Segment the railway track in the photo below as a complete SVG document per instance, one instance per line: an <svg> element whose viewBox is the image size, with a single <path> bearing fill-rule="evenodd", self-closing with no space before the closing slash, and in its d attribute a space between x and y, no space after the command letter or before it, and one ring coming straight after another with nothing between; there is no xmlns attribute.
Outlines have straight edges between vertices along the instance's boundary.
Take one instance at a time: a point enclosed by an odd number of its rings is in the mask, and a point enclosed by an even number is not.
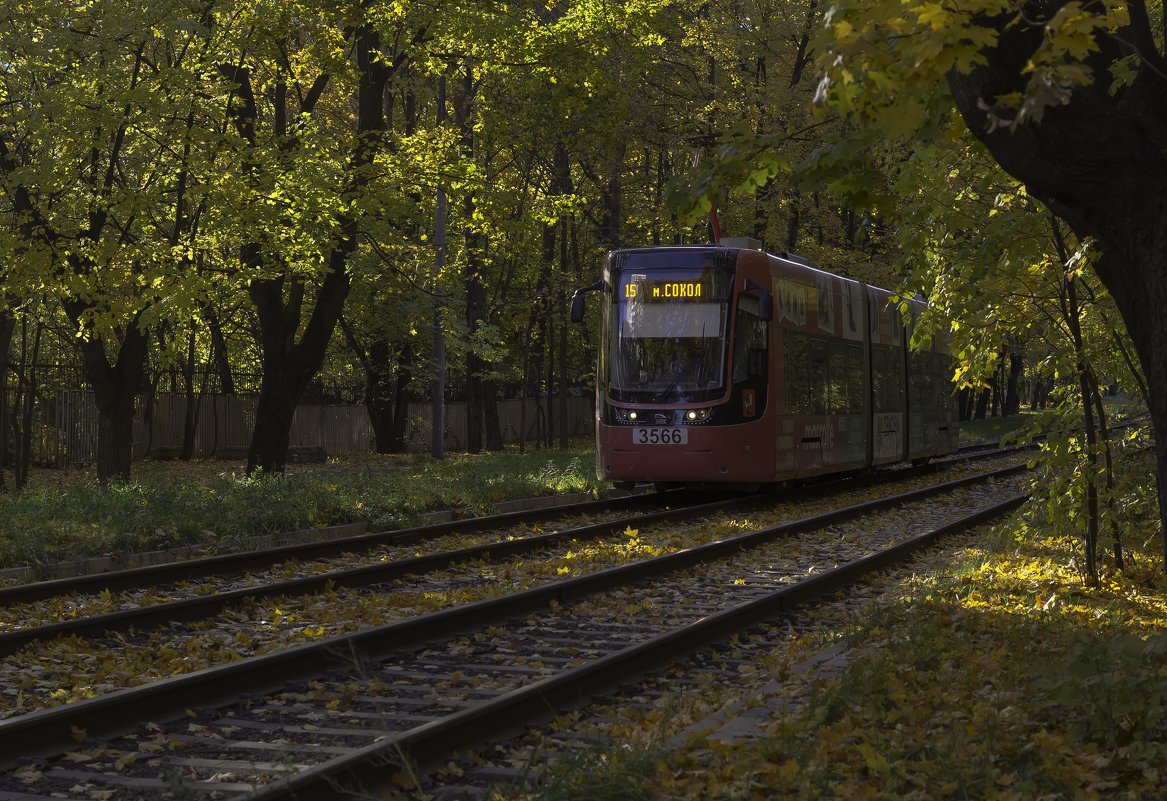
<svg viewBox="0 0 1167 801"><path fill-rule="evenodd" d="M950 526L937 518L998 515L1019 503L1015 476L967 479L740 535L736 537L329 640L282 651L0 722L0 754L57 755L49 761L6 762L9 772L0 778L0 799L69 798L166 798L184 792L214 797L301 798L351 797L340 791L383 781L390 773L384 766L404 753L421 766L495 731L501 721L543 716L554 708L757 620L768 619L923 545ZM76 745L76 737L97 738L97 744Z"/></svg>
<svg viewBox="0 0 1167 801"><path fill-rule="evenodd" d="M239 576L290 563L310 564L318 560L334 559L342 555L370 553L382 548L420 543L448 536L497 532L571 518L637 512L670 506L692 505L682 490L664 493L650 493L515 512L467 518L397 530L389 530L262 549L179 560L142 567L18 584L0 588L0 608L58 597L130 591L210 578ZM1024 450L1020 448L1002 450L991 444L963 446L956 454L938 459L924 467L924 471L940 469L954 462L991 458ZM920 468L883 470L865 478L874 482L897 480L907 469L919 474ZM821 487L812 484L802 487L800 492L821 493Z"/></svg>
<svg viewBox="0 0 1167 801"><path fill-rule="evenodd" d="M30 582L0 587L0 608L65 596L76 597L136 590L211 578L241 576L283 565L297 563L307 566L319 561L373 552L383 548L421 543L449 536L505 532L552 521L622 513L635 514L646 510L695 504L684 491L675 490L665 493L649 493L516 512L467 518L404 529L382 531L255 550L178 560L142 567ZM1000 449L990 443L964 446L955 454L937 459L922 467L908 468L900 466L883 468L860 479L870 483L881 483L944 468L954 463L990 458L1021 452L1026 448ZM823 493L823 484L803 484L792 491L796 497ZM727 497L726 493L711 493L707 497ZM828 482L835 483L839 477L827 477Z"/></svg>
<svg viewBox="0 0 1167 801"><path fill-rule="evenodd" d="M592 570L629 561L650 548L631 549L625 531L670 522L675 528L690 520L689 527L671 536L669 548L693 547L719 535L717 530L690 521L762 510L774 500L755 496L650 512L589 525L511 539L496 534L473 546L390 561L386 555L355 567L315 573L300 578L198 592L188 589L187 598L149 605L139 596L102 599L99 608L126 607L114 612L72 618L36 625L36 618L60 614L61 604L9 608L4 614L24 627L0 633L0 717L10 716L178 674L289 645L367 628L371 619L385 622L447 606L558 578L555 571L538 576L531 560L558 561L578 572L580 560L568 563L572 549L583 551ZM814 507L813 497L840 489L822 484L800 492L810 506L784 499L777 517L800 517ZM483 562L506 563L520 559L516 569L526 579L509 578L506 566L484 582ZM111 649L123 652L126 670L111 670L107 661L91 656ZM843 494L853 500L874 488L858 487ZM913 475L900 470L893 477L900 481ZM178 621L196 621L192 626L180 626ZM85 609L80 601L71 610Z"/></svg>
<svg viewBox="0 0 1167 801"><path fill-rule="evenodd" d="M319 559L329 559L350 553L367 553L386 546L414 544L450 535L470 535L560 520L574 516L606 515L672 506L684 506L686 494L679 489L668 493L649 493L478 517L468 517L411 528L371 532L364 534L234 553L184 559L125 570L116 570L0 587L0 608L65 595L118 592L208 578L237 576L291 562L307 564ZM955 454L931 462L923 469L937 469L958 461L998 458L1003 454L1020 452L1026 448L1009 448L1003 451L990 443L964 446ZM897 480L904 469L892 469L868 476L871 481ZM815 485L808 485L801 492L820 492Z"/></svg>
<svg viewBox="0 0 1167 801"><path fill-rule="evenodd" d="M709 495L684 498L678 492L659 496L641 496L573 505L553 510L539 510L466 520L396 532L383 532L341 539L83 577L0 589L0 659L28 645L60 636L91 637L208 618L227 609L265 599L309 595L340 587L367 587L477 559L495 560L536 551L559 542L590 539L630 526L698 518L713 512L753 506L763 502L757 498ZM857 486L907 480L923 472L919 469L866 476ZM812 498L834 491L830 485L806 486L788 496L792 500ZM452 548L441 541L456 536L478 535L474 543ZM424 554L409 546L422 542L436 543L438 550ZM546 535L537 524L558 520L562 525ZM615 513L620 515L597 523L573 524ZM245 571L258 565L277 569L258 574ZM987 458L999 455L981 451L968 458ZM56 602L38 609L37 602L57 598ZM935 471L943 466L938 464L925 469Z"/></svg>

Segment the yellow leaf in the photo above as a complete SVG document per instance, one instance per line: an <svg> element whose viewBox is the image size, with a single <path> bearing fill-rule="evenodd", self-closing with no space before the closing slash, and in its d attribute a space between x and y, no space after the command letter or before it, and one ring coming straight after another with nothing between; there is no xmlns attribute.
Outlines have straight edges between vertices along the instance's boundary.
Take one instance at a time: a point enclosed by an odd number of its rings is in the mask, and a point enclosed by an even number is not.
<svg viewBox="0 0 1167 801"><path fill-rule="evenodd" d="M890 764L867 743L864 743L859 746L859 750L864 759L865 764L869 772L878 775L884 775L890 770Z"/></svg>
<svg viewBox="0 0 1167 801"><path fill-rule="evenodd" d="M17 779L26 784L31 784L39 781L43 778L43 774L31 765L27 765L16 770L13 775Z"/></svg>

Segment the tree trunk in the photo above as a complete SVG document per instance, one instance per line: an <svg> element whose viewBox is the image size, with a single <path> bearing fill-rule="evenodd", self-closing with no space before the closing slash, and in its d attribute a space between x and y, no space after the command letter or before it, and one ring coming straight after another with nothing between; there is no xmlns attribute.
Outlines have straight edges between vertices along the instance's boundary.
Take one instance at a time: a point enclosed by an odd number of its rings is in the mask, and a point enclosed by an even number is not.
<svg viewBox="0 0 1167 801"><path fill-rule="evenodd" d="M441 291L439 287L435 293L438 297L433 304L433 370L434 376L431 386L431 434L430 453L432 459L442 459L445 455L445 402L446 380L446 356L445 337L442 319ZM435 275L441 275L446 263L446 249L448 202L445 188L437 187L435 203L435 234L434 238L435 256ZM439 78L437 90L437 124L440 129L446 121L446 85L444 76Z"/></svg>
<svg viewBox="0 0 1167 801"><path fill-rule="evenodd" d="M986 415L988 410L991 393L991 388L984 388L979 394L976 401L973 419L980 420L986 419Z"/></svg>
<svg viewBox="0 0 1167 801"><path fill-rule="evenodd" d="M432 459L443 459L445 455L445 418L446 360L445 338L441 315L440 301L435 301L433 312L433 341L434 377L431 387L431 433L430 454Z"/></svg>
<svg viewBox="0 0 1167 801"><path fill-rule="evenodd" d="M399 353L397 364L397 379L395 388L393 417L389 439L390 453L403 453L407 448L408 407L411 396L411 389L413 382L415 357L411 340L406 339Z"/></svg>
<svg viewBox="0 0 1167 801"><path fill-rule="evenodd" d="M1045 409L1048 395L1051 388L1049 380L1040 376L1034 379L1030 408L1032 412L1040 409Z"/></svg>
<svg viewBox="0 0 1167 801"><path fill-rule="evenodd" d="M248 453L247 471L249 475L258 470L268 474L282 474L286 467L290 430L295 409L308 385L322 364L331 335L337 323L349 290L349 281L345 268L349 248L339 245L330 258L331 272L327 274L318 292L311 317L298 343L296 338L299 316L298 288L293 286L286 307L283 297L283 279L252 282L248 289L260 319L262 374L254 427ZM352 244L355 238L346 238Z"/></svg>
<svg viewBox="0 0 1167 801"><path fill-rule="evenodd" d="M198 415L198 405L194 385L195 352L196 336L193 329L189 332L188 339L187 359L184 365L183 374L185 401L183 436L180 454L180 459L190 461L194 455Z"/></svg>
<svg viewBox="0 0 1167 801"><path fill-rule="evenodd" d="M264 474L282 474L286 468L291 426L296 408L308 381L303 379L297 380L296 372L285 358L278 366L274 360L265 359L255 423L248 453L247 473L252 476L257 472Z"/></svg>
<svg viewBox="0 0 1167 801"><path fill-rule="evenodd" d="M1106 495L1106 504L1113 551L1115 568L1122 572L1125 568L1124 550L1122 532L1118 524L1118 510L1114 508L1114 491L1116 487L1110 432L1108 425L1106 412L1096 375L1092 371L1089 376L1098 423L1099 434L1103 447Z"/></svg>
<svg viewBox="0 0 1167 801"><path fill-rule="evenodd" d="M136 315L124 334L115 364L111 365L107 359L104 340L96 335L80 344L85 378L93 386L98 414L98 430L96 466L98 482L126 481L130 479L133 450L133 431L134 403L145 376L146 338L138 326Z"/></svg>
<svg viewBox="0 0 1167 801"><path fill-rule="evenodd" d="M7 491L4 470L8 465L11 452L9 445L8 377L10 371L11 347L15 326L15 318L10 310L0 311L0 491Z"/></svg>
<svg viewBox="0 0 1167 801"><path fill-rule="evenodd" d="M483 380L486 364L477 351L474 339L486 315L486 292L482 276L482 262L479 247L480 236L474 222L476 204L472 191L467 191L463 200L464 219L465 281L466 302L465 317L470 341L467 348L465 390L467 438L466 447L471 454L481 452L483 445L483 422L485 395ZM472 163L475 159L475 144L472 114L472 104L475 90L473 68L467 65L454 97L454 116L461 133L462 157Z"/></svg>
<svg viewBox="0 0 1167 801"><path fill-rule="evenodd" d="M558 406L559 430L559 449L565 449L569 448L569 423L568 406L570 383L568 356L568 327L566 310L567 302L564 292L560 290L558 302L560 321L559 344L559 402Z"/></svg>
<svg viewBox="0 0 1167 801"><path fill-rule="evenodd" d="M27 378L24 395L21 401L21 417L19 457L15 465L15 484L18 489L22 489L27 485L32 461L32 426L38 386L37 365L45 323L38 321L30 358L27 362ZM22 335L26 333L22 323Z"/></svg>
<svg viewBox="0 0 1167 801"><path fill-rule="evenodd" d="M482 382L483 396L483 415L485 442L485 446L488 451L497 452L503 450L503 441L500 416L498 406L498 389L497 382L492 380Z"/></svg>
<svg viewBox="0 0 1167 801"><path fill-rule="evenodd" d="M352 348L358 355L365 371L365 404L373 430L376 453L382 454L403 452L406 447L406 431L408 412L409 390L413 378L414 358L412 342L407 338L394 359L392 344L381 335L377 335L366 353L342 317L341 325ZM389 365L395 361L395 366L392 370Z"/></svg>
<svg viewBox="0 0 1167 801"><path fill-rule="evenodd" d="M1001 416L1008 416L1017 414L1020 409L1019 381L1024 367L1024 361L1022 355L1010 350L1008 354L1008 369L1006 385L1005 399Z"/></svg>
<svg viewBox="0 0 1167 801"><path fill-rule="evenodd" d="M228 395L235 395L235 389L231 370L227 345L219 319L213 309L208 306L205 311L207 324L211 334L212 344L213 363L219 379L219 392Z"/></svg>
<svg viewBox="0 0 1167 801"><path fill-rule="evenodd" d="M474 345L472 341L467 351L466 366L465 393L467 436L466 449L471 453L481 452L483 445L483 420L485 396L482 376L485 369L485 362L474 350ZM484 313L485 301L485 291L476 264L467 282L466 316L468 331L472 337L477 332Z"/></svg>
<svg viewBox="0 0 1167 801"><path fill-rule="evenodd" d="M3 433L6 440L11 435L14 487L19 490L26 486L32 459L31 448L31 426L36 393L36 366L44 323L38 321L32 351L30 355L27 325L28 314L23 314L21 320L21 353L14 396L12 402L9 426Z"/></svg>
<svg viewBox="0 0 1167 801"><path fill-rule="evenodd" d="M1079 381L1085 437L1086 519L1086 532L1084 538L1085 570L1089 587L1098 587L1100 582L1097 561L1099 518L1097 480L1097 433L1094 417L1093 389L1081 331L1081 317L1074 277L1067 277L1063 283L1062 311L1071 333ZM1059 250L1064 265L1068 262L1068 254L1060 244L1059 234Z"/></svg>
<svg viewBox="0 0 1167 801"><path fill-rule="evenodd" d="M247 291L257 311L263 371L255 425L248 454L247 472L281 473L285 470L292 415L306 387L321 366L350 289L348 258L357 246L358 227L355 218L346 213L338 216L335 242L325 256L326 266L309 317L297 342L306 290L304 278L290 274L251 282ZM357 134L348 165L345 198L353 201L371 179L368 169L380 148L384 122L384 89L390 75L390 66L383 60L380 36L370 25L363 25L354 32L354 54L360 78L356 98ZM270 268L265 243L253 242L242 246L240 262L257 272ZM257 115L253 101L233 111L244 137L253 137ZM230 77L236 82L240 96L251 98L250 76L243 70L234 70Z"/></svg>
<svg viewBox="0 0 1167 801"><path fill-rule="evenodd" d="M546 425L544 435L544 446L548 448L552 447L555 415L553 408L556 370L555 336L554 320L549 312L545 319L545 332L547 368L545 397L546 401Z"/></svg>
<svg viewBox="0 0 1167 801"><path fill-rule="evenodd" d="M379 455L393 452L392 434L396 407L393 401L395 389L392 372L389 368L390 350L388 343L382 337L377 337L369 346L368 356L365 362L366 379L365 384L365 403L374 435L375 450Z"/></svg>

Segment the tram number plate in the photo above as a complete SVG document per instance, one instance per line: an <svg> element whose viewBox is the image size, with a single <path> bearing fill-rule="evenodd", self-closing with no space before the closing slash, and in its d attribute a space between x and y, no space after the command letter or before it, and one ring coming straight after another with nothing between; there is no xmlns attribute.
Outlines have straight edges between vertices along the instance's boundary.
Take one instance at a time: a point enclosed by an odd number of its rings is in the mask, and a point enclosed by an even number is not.
<svg viewBox="0 0 1167 801"><path fill-rule="evenodd" d="M637 427L632 430L633 445L684 445L688 443L688 429L681 427Z"/></svg>

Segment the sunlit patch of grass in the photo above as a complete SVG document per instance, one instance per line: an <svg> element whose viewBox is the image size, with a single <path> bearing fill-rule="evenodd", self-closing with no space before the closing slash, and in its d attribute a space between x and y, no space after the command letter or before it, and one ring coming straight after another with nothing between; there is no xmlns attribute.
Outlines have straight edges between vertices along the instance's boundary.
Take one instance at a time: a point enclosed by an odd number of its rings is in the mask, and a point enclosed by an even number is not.
<svg viewBox="0 0 1167 801"><path fill-rule="evenodd" d="M1162 667L1167 649L1167 603L1161 578L1148 587L1145 577L1110 571L1099 588L1087 588L1065 557L1072 542L1010 530L956 550L956 566L915 575L862 622L853 639L859 649L839 679L814 690L799 714L773 718L765 746L741 747L730 757L738 774L766 771L777 753L787 779L771 786L771 798L1144 798L1161 796L1160 766L1167 749L1167 681ZM716 759L704 769L715 776L727 767ZM728 799L737 796L720 792L701 797Z"/></svg>

